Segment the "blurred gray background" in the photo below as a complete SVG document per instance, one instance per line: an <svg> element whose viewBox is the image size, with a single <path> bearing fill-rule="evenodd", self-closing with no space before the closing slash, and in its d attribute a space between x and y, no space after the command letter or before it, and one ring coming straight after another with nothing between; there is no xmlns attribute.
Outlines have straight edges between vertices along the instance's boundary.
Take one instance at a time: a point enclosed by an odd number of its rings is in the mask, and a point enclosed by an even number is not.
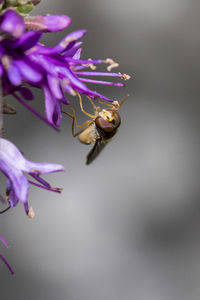
<svg viewBox="0 0 200 300"><path fill-rule="evenodd" d="M83 57L102 58L111 57L120 63L119 70L132 76L126 88L99 88L105 95L120 100L128 93L132 94L120 111L122 123L118 133L101 154L90 166L85 166L85 158L91 147L81 144L71 136L71 120L66 117L62 123L62 132L58 134L16 103L18 115L5 117L6 137L14 142L30 160L62 163L66 168L66 173L46 176L45 178L55 186L64 187L62 195L54 194L31 187L29 195L29 203L35 208L36 218L32 221L27 218L21 205L1 216L0 225L2 234L12 246L6 250L2 244L0 249L17 273L13 278L1 262L0 267L1 296L5 299L26 300L40 299L73 300L200 300L200 222L199 175L200 171L199 152L200 141L199 136L200 90L199 86L200 54L199 20L200 4L198 0L57 0L42 0L35 10L35 14L58 13L67 14L72 17L72 23L64 33L48 34L44 40L49 45L54 45L66 34L72 30L85 28L89 31L84 39ZM35 103L38 107L43 101L43 95L37 94ZM5 178L1 177L1 191L5 185ZM16 104L11 98L10 103Z"/></svg>

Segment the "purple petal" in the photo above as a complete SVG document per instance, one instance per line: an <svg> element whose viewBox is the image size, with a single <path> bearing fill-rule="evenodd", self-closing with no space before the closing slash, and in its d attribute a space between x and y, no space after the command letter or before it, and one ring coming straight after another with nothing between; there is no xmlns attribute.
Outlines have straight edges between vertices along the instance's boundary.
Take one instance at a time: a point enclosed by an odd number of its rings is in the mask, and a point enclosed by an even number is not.
<svg viewBox="0 0 200 300"><path fill-rule="evenodd" d="M0 26L0 29L4 32L11 34L13 37L18 38L24 33L25 27L23 20L24 19L13 10L11 9L8 10L4 12L6 13L3 14Z"/></svg>
<svg viewBox="0 0 200 300"><path fill-rule="evenodd" d="M20 86L18 89L18 91L25 100L32 101L34 98L34 96L32 92L29 88L23 87Z"/></svg>
<svg viewBox="0 0 200 300"><path fill-rule="evenodd" d="M2 76L4 72L4 70L2 64L0 62L0 76Z"/></svg>
<svg viewBox="0 0 200 300"><path fill-rule="evenodd" d="M56 100L47 86L44 86L43 89L45 97L45 109L47 120L51 123L53 123L53 115L55 108L56 104Z"/></svg>
<svg viewBox="0 0 200 300"><path fill-rule="evenodd" d="M32 67L30 63L26 62L23 60L19 60L15 61L15 66L16 64L22 76L27 80L33 82L39 82L42 78L42 77L41 73Z"/></svg>
<svg viewBox="0 0 200 300"><path fill-rule="evenodd" d="M63 39L62 38L61 42L56 46L60 48L60 51L58 52L61 52L66 49L66 51L68 46L69 48L70 43L75 42L82 38L86 33L86 30L76 30L78 31L74 31L69 34Z"/></svg>
<svg viewBox="0 0 200 300"><path fill-rule="evenodd" d="M17 86L17 85L21 84L22 80L22 77L17 66L16 62L12 62L12 64L10 68L8 68L7 73L9 79L11 83Z"/></svg>
<svg viewBox="0 0 200 300"><path fill-rule="evenodd" d="M67 50L73 46L76 42L77 41L81 38L86 34L86 30L80 30L72 32L69 34L64 38L54 47L47 47L39 45L37 49L39 53L44 54L50 55L53 54L59 53L63 51Z"/></svg>
<svg viewBox="0 0 200 300"><path fill-rule="evenodd" d="M57 172L63 171L65 170L63 166L59 164L47 163L42 163L34 162L26 160L26 165L24 171L28 172L29 173L36 173L37 176L38 172L40 174L45 174Z"/></svg>
<svg viewBox="0 0 200 300"><path fill-rule="evenodd" d="M62 52L62 56L67 57L73 57L76 53L79 48L82 44L82 42L76 42L71 48ZM81 50L80 51L81 53ZM79 58L80 60L80 57Z"/></svg>
<svg viewBox="0 0 200 300"><path fill-rule="evenodd" d="M71 21L71 18L65 15L48 15L50 16L45 16L43 17L44 23L46 27L45 33L46 32L54 32L63 30L70 25Z"/></svg>
<svg viewBox="0 0 200 300"><path fill-rule="evenodd" d="M62 99L63 98L63 94L60 88L59 80L55 77L50 75L47 75L48 82L49 84L49 88L50 88L52 93L54 96L55 97L58 99Z"/></svg>
<svg viewBox="0 0 200 300"><path fill-rule="evenodd" d="M5 174L9 175L9 173L13 167L14 166L20 170L22 170L24 169L26 164L26 160L22 154L14 144L7 140L2 138L0 138L0 169L1 171L3 167L5 170ZM6 167L8 167L8 169L6 172ZM11 165L11 167L8 166Z"/></svg>
<svg viewBox="0 0 200 300"><path fill-rule="evenodd" d="M20 39L19 39L14 43L12 45L13 48L22 48L19 50L24 52L33 47L37 44L41 37L42 33L40 32L29 31L29 32L24 33Z"/></svg>
<svg viewBox="0 0 200 300"><path fill-rule="evenodd" d="M23 172L16 168L16 166L10 163L10 164L6 166L7 168L7 170L6 171L4 167L4 171L2 168L2 172L9 178L11 186L11 188L9 192L9 201L11 206L16 206L18 200L22 202L22 203L26 203L27 201L28 196L29 184L26 178L23 173ZM9 174L7 171L9 168Z"/></svg>

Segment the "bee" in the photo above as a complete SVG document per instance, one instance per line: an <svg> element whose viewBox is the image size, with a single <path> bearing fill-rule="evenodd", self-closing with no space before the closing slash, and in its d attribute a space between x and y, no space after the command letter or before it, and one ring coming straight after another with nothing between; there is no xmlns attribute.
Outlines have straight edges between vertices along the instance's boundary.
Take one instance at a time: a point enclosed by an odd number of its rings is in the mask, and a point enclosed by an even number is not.
<svg viewBox="0 0 200 300"><path fill-rule="evenodd" d="M98 102L109 107L105 109L102 109L98 106L96 106L91 98L87 96L88 99L93 106L94 114L91 114L85 111L83 107L81 95L77 93L79 99L81 111L86 115L92 119L89 120L80 125L78 123L76 114L75 110L71 105L70 107L73 113L73 115L67 112L63 111L64 113L72 118L72 133L73 137L78 137L79 141L84 144L88 145L91 144L95 144L91 150L88 154L86 160L87 165L91 163L99 154L105 146L114 136L116 134L121 123L121 119L118 111L122 105L129 96L123 99L119 105L118 101L113 101L111 104L105 103L98 99ZM77 128L85 127L75 133L74 126L76 124Z"/></svg>

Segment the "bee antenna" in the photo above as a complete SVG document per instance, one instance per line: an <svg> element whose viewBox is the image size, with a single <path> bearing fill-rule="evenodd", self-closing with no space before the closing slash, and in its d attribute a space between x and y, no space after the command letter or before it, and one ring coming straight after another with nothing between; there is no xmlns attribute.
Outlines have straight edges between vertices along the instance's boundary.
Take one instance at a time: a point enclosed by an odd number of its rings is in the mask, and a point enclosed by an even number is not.
<svg viewBox="0 0 200 300"><path fill-rule="evenodd" d="M127 94L127 96L121 100L119 107L120 105L120 109L121 107L124 103L130 96L130 94Z"/></svg>

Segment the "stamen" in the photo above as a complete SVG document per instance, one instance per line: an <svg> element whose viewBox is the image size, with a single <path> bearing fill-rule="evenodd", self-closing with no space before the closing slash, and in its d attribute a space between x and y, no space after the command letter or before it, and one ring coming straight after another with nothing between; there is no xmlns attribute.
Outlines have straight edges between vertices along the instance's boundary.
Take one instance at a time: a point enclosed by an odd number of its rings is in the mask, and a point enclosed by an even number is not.
<svg viewBox="0 0 200 300"><path fill-rule="evenodd" d="M8 249L9 245L5 239L0 235L0 239L4 245L5 245Z"/></svg>
<svg viewBox="0 0 200 300"><path fill-rule="evenodd" d="M107 58L104 62L110 65L107 67L107 69L109 72L114 68L118 67L120 65L113 60L109 58Z"/></svg>
<svg viewBox="0 0 200 300"><path fill-rule="evenodd" d="M0 256L1 259L7 267L11 274L13 275L14 273L13 269L11 267L8 263L7 261L1 253Z"/></svg>
<svg viewBox="0 0 200 300"><path fill-rule="evenodd" d="M50 187L45 186L34 182L30 180L28 180L29 183L45 190L52 191L52 192L61 193L61 190L63 189L59 188L55 188L50 186Z"/></svg>
<svg viewBox="0 0 200 300"><path fill-rule="evenodd" d="M92 70L94 70L92 71L96 70L96 66L94 64L90 63L91 64L83 64L83 66L88 67ZM89 57L88 61L92 61L91 57L90 59Z"/></svg>
<svg viewBox="0 0 200 300"><path fill-rule="evenodd" d="M116 86L122 87L125 85L122 83L118 83L106 81L92 80L93 79L80 78L79 76L79 78L82 82L86 82L90 83L99 84L107 85Z"/></svg>
<svg viewBox="0 0 200 300"><path fill-rule="evenodd" d="M30 219L34 219L35 217L35 213L32 207L30 207L28 212L27 215Z"/></svg>
<svg viewBox="0 0 200 300"><path fill-rule="evenodd" d="M77 75L84 76L99 76L114 77L118 77L123 78L122 76L124 75L120 73L114 73L102 72L98 72L82 71L75 71L76 76Z"/></svg>

